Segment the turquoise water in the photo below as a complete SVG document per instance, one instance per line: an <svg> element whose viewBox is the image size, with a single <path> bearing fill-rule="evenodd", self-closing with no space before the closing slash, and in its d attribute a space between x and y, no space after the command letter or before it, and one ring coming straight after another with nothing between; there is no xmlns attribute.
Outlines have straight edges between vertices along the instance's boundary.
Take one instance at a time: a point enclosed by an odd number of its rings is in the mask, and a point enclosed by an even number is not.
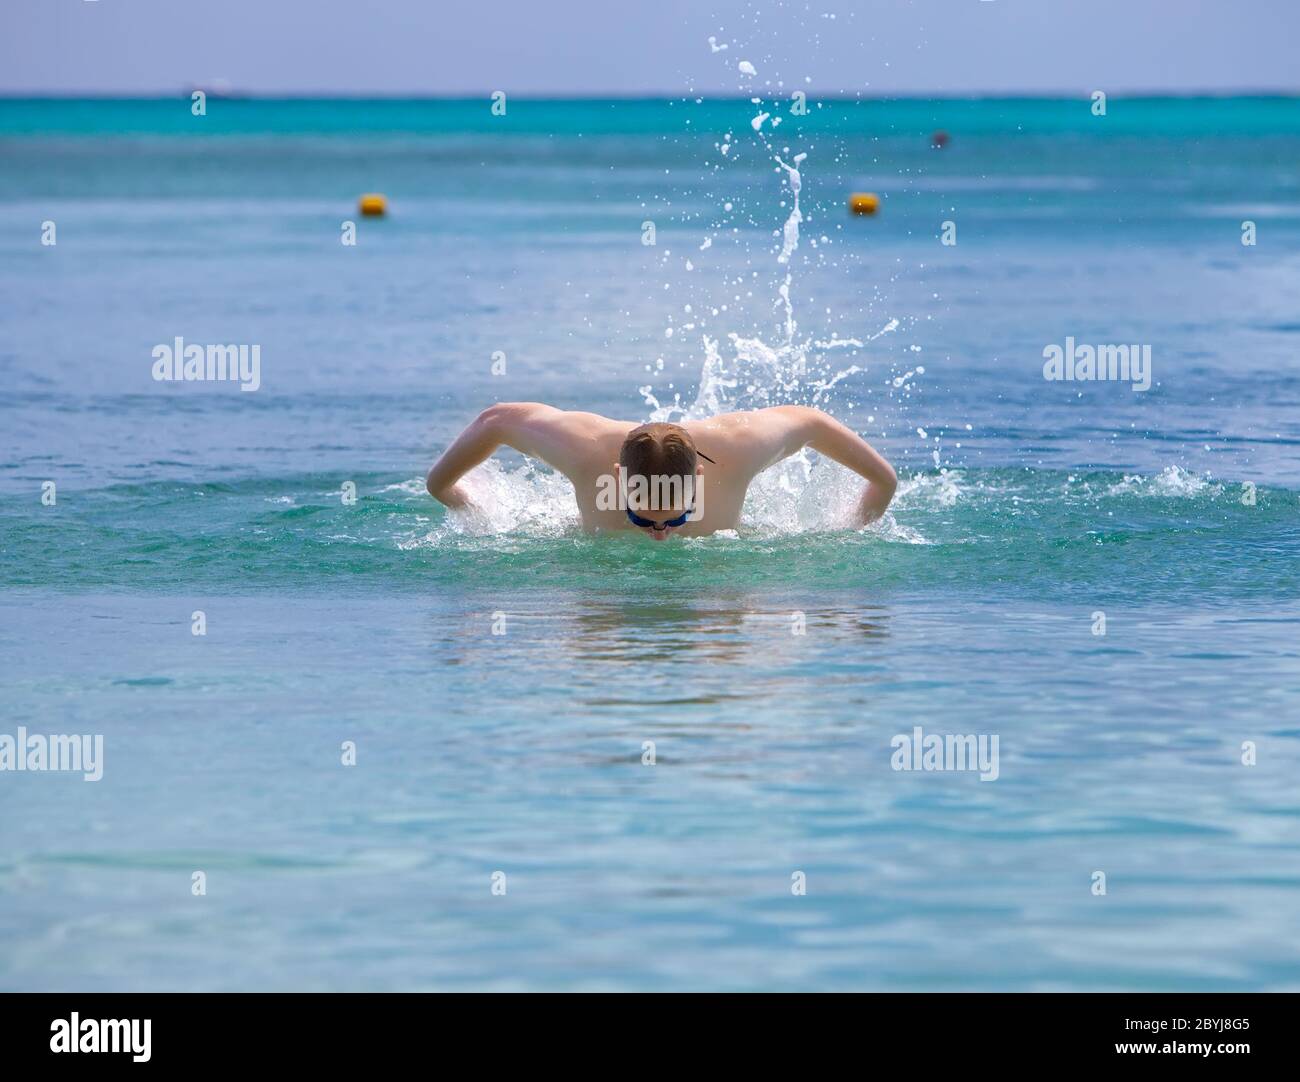
<svg viewBox="0 0 1300 1082"><path fill-rule="evenodd" d="M1300 104L1290 99L1111 100L1104 119L1081 101L832 101L755 135L749 101L512 102L500 118L483 102L267 102L214 100L198 119L185 101L0 101L0 583L0 732L103 733L105 777L0 772L0 988L1271 989L1300 987L1300 660L1300 315ZM474 479L494 509L485 521L449 517L421 491L429 461L485 403L529 398L633 419L813 400L865 434L900 468L901 490L887 521L859 534L835 528L852 483L814 455L762 478L736 535L662 545L578 535L564 483L509 455ZM188 342L260 344L261 388L153 381L151 349L180 335ZM1045 382L1042 349L1065 340L1151 344L1153 385ZM999 736L999 778L892 770L892 737L932 731ZM787 265L777 261L792 195L774 158L803 153L800 245ZM389 218L359 221L355 248L338 240L363 191L388 195ZM848 218L848 191L880 193L877 218ZM779 295L788 273L793 331Z"/></svg>

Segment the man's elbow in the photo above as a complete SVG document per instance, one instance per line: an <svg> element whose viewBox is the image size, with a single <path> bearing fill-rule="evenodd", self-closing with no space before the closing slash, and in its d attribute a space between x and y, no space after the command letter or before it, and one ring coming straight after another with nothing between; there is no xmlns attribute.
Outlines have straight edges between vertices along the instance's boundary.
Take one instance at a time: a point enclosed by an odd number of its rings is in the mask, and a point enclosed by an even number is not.
<svg viewBox="0 0 1300 1082"><path fill-rule="evenodd" d="M526 402L502 402L486 407L478 416L473 425L482 434L500 441L505 436L517 425L530 417L539 404Z"/></svg>
<svg viewBox="0 0 1300 1082"><path fill-rule="evenodd" d="M519 408L519 404L513 403L497 403L487 407L480 412L473 423L474 428L485 431L492 431L497 429L511 417Z"/></svg>
<svg viewBox="0 0 1300 1082"><path fill-rule="evenodd" d="M429 495L446 506L452 506L455 502L452 492L455 482L449 482L441 473L438 468L438 464L434 464L426 476L426 489Z"/></svg>
<svg viewBox="0 0 1300 1082"><path fill-rule="evenodd" d="M871 501L878 509L879 514L883 514L893 501L898 485L897 473L889 462L884 462L879 476L873 479L870 486L872 490Z"/></svg>

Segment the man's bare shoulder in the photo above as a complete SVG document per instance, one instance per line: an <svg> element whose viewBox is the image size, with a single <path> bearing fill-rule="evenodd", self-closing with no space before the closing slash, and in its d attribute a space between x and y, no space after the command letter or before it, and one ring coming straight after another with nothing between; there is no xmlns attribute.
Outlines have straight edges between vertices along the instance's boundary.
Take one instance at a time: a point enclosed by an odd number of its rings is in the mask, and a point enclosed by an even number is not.
<svg viewBox="0 0 1300 1082"><path fill-rule="evenodd" d="M482 418L490 425L507 434L525 432L550 433L557 437L585 440L598 440L616 433L626 433L637 425L632 421L620 421L578 410L561 410L544 402L499 402L483 411Z"/></svg>
<svg viewBox="0 0 1300 1082"><path fill-rule="evenodd" d="M729 466L742 473L752 475L797 451L805 441L811 418L819 412L806 406L785 405L722 414L686 425L700 450L711 457L725 456ZM719 455L714 455L710 448L716 449Z"/></svg>
<svg viewBox="0 0 1300 1082"><path fill-rule="evenodd" d="M609 431L625 431L635 426L633 422L619 422L595 413L566 410L545 403L535 402L502 402L488 408L483 415L490 423L502 423L549 428L582 435L604 434Z"/></svg>
<svg viewBox="0 0 1300 1082"><path fill-rule="evenodd" d="M614 430L626 434L640 422L615 420L596 413L581 411L558 410L565 424L594 433L601 433Z"/></svg>
<svg viewBox="0 0 1300 1082"><path fill-rule="evenodd" d="M788 427L792 419L798 418L808 411L808 407L798 406L774 406L755 410L731 412L685 423L685 427L695 436L708 435L730 439L745 439L763 435L775 426Z"/></svg>

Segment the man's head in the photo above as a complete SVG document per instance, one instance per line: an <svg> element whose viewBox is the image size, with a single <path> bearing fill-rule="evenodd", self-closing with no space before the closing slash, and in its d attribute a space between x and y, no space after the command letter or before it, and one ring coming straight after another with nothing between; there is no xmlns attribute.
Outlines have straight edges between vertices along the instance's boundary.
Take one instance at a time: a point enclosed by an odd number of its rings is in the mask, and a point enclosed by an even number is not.
<svg viewBox="0 0 1300 1082"><path fill-rule="evenodd" d="M685 523L685 517L699 509L700 485L696 482L702 471L694 443L688 432L680 426L666 423L650 423L634 428L625 439L620 450L619 463L627 490L627 508L633 525L643 526L654 540L665 540L673 529Z"/></svg>

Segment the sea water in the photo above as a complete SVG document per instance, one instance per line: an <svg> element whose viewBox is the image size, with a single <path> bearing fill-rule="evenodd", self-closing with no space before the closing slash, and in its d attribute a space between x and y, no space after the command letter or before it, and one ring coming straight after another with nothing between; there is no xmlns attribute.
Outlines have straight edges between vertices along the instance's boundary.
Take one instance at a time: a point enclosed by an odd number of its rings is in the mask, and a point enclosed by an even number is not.
<svg viewBox="0 0 1300 1082"><path fill-rule="evenodd" d="M0 733L102 735L102 774L0 771L0 987L8 989L826 989L1271 989L1300 987L1300 367L1300 107L1291 99L1113 100L1101 118L1083 101L814 101L800 118L785 100L511 101L504 117L479 101L210 101L204 118L177 101L0 101L0 581ZM759 478L737 531L667 544L579 534L568 482L509 453L471 475L483 512L449 516L422 491L428 464L481 408L497 400L538 400L641 422L797 401L822 406L871 440L900 470L900 491L885 521L862 532L841 528L858 483L809 452ZM1067 341L1150 345L1152 383L1044 380L1044 349ZM260 384L153 379L153 350L176 342L258 347ZM917 730L998 739L997 779L972 771L896 770L895 745ZM388 218L360 219L355 199L370 190L389 197ZM881 196L876 217L846 213L853 190Z"/></svg>

